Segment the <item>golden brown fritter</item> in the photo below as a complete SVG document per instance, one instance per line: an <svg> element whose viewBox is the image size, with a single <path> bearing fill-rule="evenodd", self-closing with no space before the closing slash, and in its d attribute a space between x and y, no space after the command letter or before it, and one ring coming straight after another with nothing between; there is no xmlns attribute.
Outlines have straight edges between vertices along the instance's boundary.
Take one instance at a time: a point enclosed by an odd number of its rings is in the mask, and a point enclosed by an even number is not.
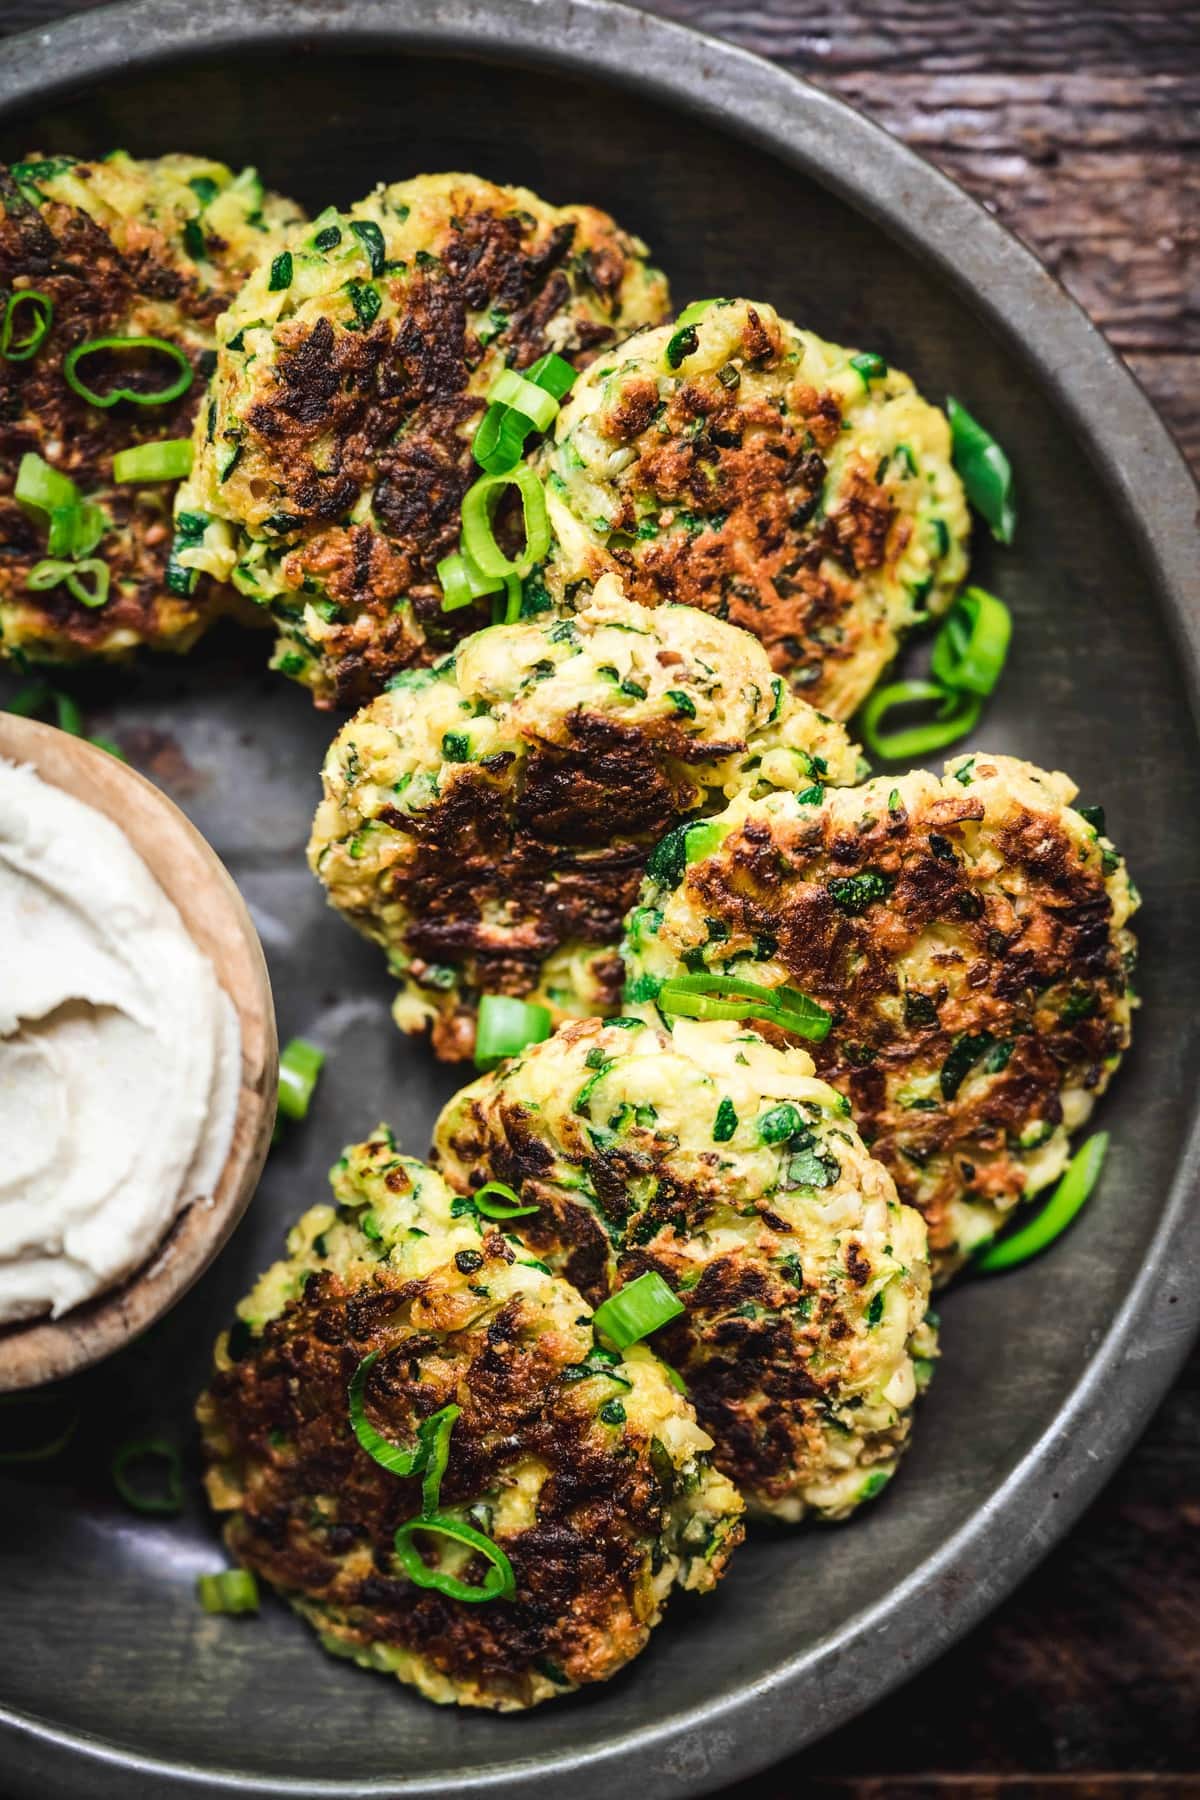
<svg viewBox="0 0 1200 1800"><path fill-rule="evenodd" d="M100 162L38 157L0 170L0 301L31 289L53 302L52 328L34 356L0 364L0 655L69 661L124 654L139 645L176 650L188 649L227 599L206 579L191 592L173 591L167 579L172 540L172 482L114 484L112 455L142 442L189 436L213 359L216 320L258 258L278 250L285 225L302 217L297 207L265 192L252 169L235 176L224 164L180 154L142 163L119 152ZM12 496L18 467L27 451L41 456L104 509L109 524L93 553L111 570L108 599L101 607L86 606L62 584L38 593L25 587L30 570L47 555L46 519L23 510ZM196 372L190 388L173 403L146 406L123 400L105 409L91 404L69 387L62 369L67 352L86 340L109 337L158 337L182 351ZM101 393L116 384L147 392L166 386L179 367L152 351L139 360L88 358L87 383Z"/></svg>
<svg viewBox="0 0 1200 1800"><path fill-rule="evenodd" d="M555 540L544 575L553 596L566 599L610 568L620 573L630 598L649 605L672 600L706 608L758 635L777 669L811 702L837 719L848 718L892 659L907 627L944 609L965 573L969 524L963 491L950 461L950 431L945 417L879 357L852 353L797 328L765 304L717 300L685 324L644 330L592 365L577 384L536 464L546 479Z"/></svg>
<svg viewBox="0 0 1200 1800"><path fill-rule="evenodd" d="M490 602L444 614L435 565L458 547L462 495L479 474L470 446L494 378L507 366L524 369L549 350L580 364L622 334L666 315L666 280L646 265L646 248L594 207L552 207L525 189L500 187L469 175L447 173L381 187L345 214L329 211L292 240L287 266L260 271L227 314L212 389L214 415L197 433L197 466L179 506L214 523L186 561L226 579L270 610L281 628L275 666L309 686L318 705L352 705L375 695L396 670L428 663L489 618Z"/></svg>
<svg viewBox="0 0 1200 1800"><path fill-rule="evenodd" d="M891 1178L863 1147L843 1097L813 1075L813 1061L798 1049L780 1050L736 1023L679 1023L672 1036L637 1020L572 1022L450 1100L435 1129L435 1153L449 1180L465 1191L490 1178L506 1182L533 1211L513 1220L512 1227L539 1257L597 1301L650 1270L660 1275L687 1310L653 1335L653 1344L682 1377L722 1469L739 1485L753 1511L788 1520L843 1517L886 1485L907 1442L918 1382L930 1371L935 1339L924 1321L929 1289L925 1228L918 1214L899 1203Z"/></svg>
<svg viewBox="0 0 1200 1800"><path fill-rule="evenodd" d="M936 1273L944 1278L995 1233L1014 1204L1056 1178L1067 1160L1070 1136L1086 1119L1129 1043L1134 940L1126 922L1138 902L1123 863L1102 833L1102 821L1073 810L1074 784L1015 759L978 753L952 760L943 779L921 772L828 792L814 805L786 793L734 804L712 822L712 853L647 885L626 929L627 1002L652 1006L663 979L684 970L734 974L772 988L789 984L833 1012L833 1027L824 1042L810 1046L820 1074L847 1095L864 1139L928 1223Z"/></svg>
<svg viewBox="0 0 1200 1800"><path fill-rule="evenodd" d="M407 673L342 729L327 757L308 859L339 911L383 947L401 986L394 1013L402 1029L417 1031L432 1023L434 1048L447 1061L472 1055L477 1001L483 992L534 996L557 1018L611 1012L619 1003L623 972L617 950L623 916L634 902L649 852L668 832L744 789L854 780L858 759L843 730L785 692L754 638L689 607L645 609L625 603L610 576L574 618L541 617L480 632L432 670Z"/></svg>
<svg viewBox="0 0 1200 1800"><path fill-rule="evenodd" d="M199 1404L212 1504L232 1515L225 1535L236 1558L274 1584L314 1626L327 1649L411 1682L432 1699L511 1710L608 1678L643 1648L675 1584L705 1592L714 1587L742 1534L740 1499L707 1461L711 1443L651 1352L637 1347L620 1357L598 1345L584 1300L421 1164L397 1154L392 1134L383 1128L347 1152L332 1174L337 1205L310 1209L288 1237L288 1259L269 1270L239 1309L240 1323L219 1341L212 1385ZM358 1442L349 1413L349 1385L369 1356L362 1393L366 1420L393 1445L412 1446L421 1424L445 1406L457 1406L435 1514L483 1533L508 1557L516 1580L513 1598L469 1602L411 1580L393 1550L396 1529L422 1513L422 1480L385 1469ZM426 1567L477 1586L487 1576L488 1562L476 1549L427 1532L416 1541Z"/></svg>

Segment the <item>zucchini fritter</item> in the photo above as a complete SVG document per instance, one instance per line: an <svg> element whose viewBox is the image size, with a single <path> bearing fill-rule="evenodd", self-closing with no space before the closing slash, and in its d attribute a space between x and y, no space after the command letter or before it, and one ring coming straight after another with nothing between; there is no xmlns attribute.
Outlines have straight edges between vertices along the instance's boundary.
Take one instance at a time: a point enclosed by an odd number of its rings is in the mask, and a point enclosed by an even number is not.
<svg viewBox="0 0 1200 1800"><path fill-rule="evenodd" d="M558 1018L612 1012L621 998L622 968L616 952L623 916L634 902L650 850L671 830L743 789L855 780L857 759L844 731L787 692L753 637L690 607L647 609L624 602L611 576L574 618L543 617L480 631L432 669L406 673L342 729L325 759L324 790L309 849L310 863L347 919L383 946L402 985L394 1010L400 1028L416 1032L431 1022L436 1053L448 1060L471 1056L480 992L534 996Z"/></svg>
<svg viewBox="0 0 1200 1800"><path fill-rule="evenodd" d="M864 1139L893 1175L902 1198L925 1214L936 1274L944 1279L996 1232L1014 1204L1056 1179L1068 1158L1070 1135L1083 1124L1129 1043L1135 941L1126 923L1138 902L1124 864L1103 833L1103 818L1073 810L1074 783L1013 758L977 753L949 761L944 779L920 771L804 799L786 793L736 801L710 825L714 848L668 880L649 880L628 923L625 945L629 1003L652 1004L663 978L686 969L732 972L770 987L790 984L833 1011L833 1027L825 1042L809 1046L820 1074L847 1095Z"/></svg>
<svg viewBox="0 0 1200 1800"><path fill-rule="evenodd" d="M326 1649L409 1682L432 1700L514 1710L612 1676L644 1647L674 1586L711 1591L742 1534L740 1497L709 1463L710 1441L654 1356L640 1347L618 1357L596 1343L587 1304L424 1165L400 1155L384 1127L345 1153L332 1175L336 1206L314 1206L288 1234L288 1258L269 1269L239 1308L239 1324L218 1341L212 1386L199 1402L211 1504L231 1516L225 1534L235 1557L275 1586L314 1627ZM393 1445L413 1445L420 1425L446 1405L457 1406L436 1513L488 1535L511 1561L517 1591L512 1599L466 1602L410 1580L392 1550L396 1529L422 1512L422 1479L392 1474L361 1447L349 1418L349 1387L365 1358L375 1354L362 1391L367 1421ZM426 1532L418 1545L427 1569L479 1586L487 1565L477 1550Z"/></svg>
<svg viewBox="0 0 1200 1800"><path fill-rule="evenodd" d="M664 277L646 265L646 248L594 207L549 205L524 188L499 187L466 174L444 174L382 186L344 214L330 210L291 239L289 253L249 281L226 317L211 393L214 411L196 428L197 463L178 508L211 523L183 561L226 580L271 611L281 629L274 666L310 687L318 706L352 706L377 693L395 670L428 663L487 619L490 602L443 614L435 564L457 547L463 493L479 473L469 450L491 384L505 366L523 369L549 350L578 363L629 331L665 316L669 301Z"/></svg>
<svg viewBox="0 0 1200 1800"><path fill-rule="evenodd" d="M303 217L296 205L265 192L253 168L236 176L223 163L181 154L140 162L119 151L99 162L41 157L0 169L0 301L31 289L53 302L51 329L34 356L0 362L0 655L61 662L120 656L140 645L180 651L191 645L226 601L206 579L190 594L168 584L173 483L113 484L113 453L151 440L188 436L202 400L216 342L215 321L260 258L270 259L282 242L284 228ZM29 571L47 555L45 522L26 515L11 495L21 457L35 451L104 509L110 523L94 552L112 572L107 602L93 608L72 597L65 584L37 593L25 588ZM73 391L63 375L63 359L74 346L99 337L158 337L184 353L196 372L190 388L172 403L147 406L124 400L100 409ZM165 386L163 353L150 353L133 366L126 353L107 370L98 354L87 361L88 383L101 393L118 384L145 393Z"/></svg>
<svg viewBox="0 0 1200 1800"><path fill-rule="evenodd" d="M929 1291L925 1228L918 1214L899 1203L891 1177L864 1149L842 1096L814 1077L812 1061L798 1049L782 1051L736 1023L677 1023L673 1037L637 1020L573 1022L460 1093L446 1106L435 1130L435 1151L449 1180L464 1191L485 1179L502 1179L538 1208L512 1226L537 1254L596 1301L648 1270L656 1270L687 1307L684 1315L654 1334L655 1346L681 1376L715 1447L715 1461L740 1487L752 1511L792 1521L809 1512L840 1519L887 1484L906 1442L917 1385L929 1372L936 1341L924 1321Z"/></svg>
<svg viewBox="0 0 1200 1800"><path fill-rule="evenodd" d="M966 570L969 523L962 487L952 466L948 420L916 392L910 379L873 356L853 353L794 326L763 303L717 300L693 324L644 330L590 368L577 384L540 456L555 540L544 577L557 600L615 567L632 599L651 605L666 600L702 606L758 635L777 669L812 703L839 720L850 716L891 660L907 627L946 608Z"/></svg>

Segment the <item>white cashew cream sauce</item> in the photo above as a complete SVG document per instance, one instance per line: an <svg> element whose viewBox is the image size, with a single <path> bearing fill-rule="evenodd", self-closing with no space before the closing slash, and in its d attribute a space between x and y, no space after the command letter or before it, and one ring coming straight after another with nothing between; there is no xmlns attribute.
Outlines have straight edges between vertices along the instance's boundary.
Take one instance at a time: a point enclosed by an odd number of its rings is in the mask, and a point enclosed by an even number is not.
<svg viewBox="0 0 1200 1800"><path fill-rule="evenodd" d="M42 780L32 769L0 760L0 1324L62 1313L119 1284L151 1257L184 1207L211 1198L230 1147L239 1092L240 1036L237 1012L174 907L119 827L87 804Z"/></svg>

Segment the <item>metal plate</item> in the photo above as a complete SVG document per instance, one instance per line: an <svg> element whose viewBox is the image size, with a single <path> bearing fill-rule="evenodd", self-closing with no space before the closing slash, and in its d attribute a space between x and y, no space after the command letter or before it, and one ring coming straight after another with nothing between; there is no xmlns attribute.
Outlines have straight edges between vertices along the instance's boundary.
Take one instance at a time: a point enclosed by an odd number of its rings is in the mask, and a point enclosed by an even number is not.
<svg viewBox="0 0 1200 1800"><path fill-rule="evenodd" d="M211 1273L152 1335L83 1382L81 1435L52 1478L7 1479L0 1490L0 1599L4 1636L0 1763L9 1800L206 1795L303 1796L604 1795L631 1779L644 1800L701 1793L812 1739L865 1706L976 1622L1065 1530L1131 1442L1186 1351L1200 1308L1193 1116L1200 1060L1200 771L1193 714L1200 615L1195 579L1195 492L1163 427L1103 341L1032 258L957 189L847 109L755 59L620 7L569 0L259 0L152 0L88 15L6 45L0 91L5 149L153 154L180 147L258 163L269 182L316 208L419 170L461 167L607 207L650 240L682 297L747 291L828 335L881 350L936 397L953 390L987 421L1014 458L1023 514L1016 549L1000 555L980 542L975 573L1010 600L1018 627L1010 671L976 741L1072 771L1089 801L1101 800L1144 892L1142 1006L1134 1051L1102 1114L1116 1141L1100 1193L1065 1244L1022 1274L958 1290L943 1305L945 1356L902 1477L853 1529L756 1535L714 1600L676 1605L646 1656L602 1691L513 1720L435 1710L388 1682L323 1658L302 1625L273 1603L256 1624L203 1617L191 1581L221 1558L194 1481L183 1521L158 1524L128 1515L107 1486L107 1455L130 1432L184 1432L215 1332L296 1213L322 1194L324 1170L343 1143L387 1116L417 1154L454 1078L390 1028L381 960L328 913L301 857L330 726L295 688L264 673L261 642L223 636L192 657L73 682L96 726L125 738L137 763L179 801L228 862L257 920L271 964L283 1037L302 1030L333 1052L313 1115L274 1155L250 1215Z"/></svg>

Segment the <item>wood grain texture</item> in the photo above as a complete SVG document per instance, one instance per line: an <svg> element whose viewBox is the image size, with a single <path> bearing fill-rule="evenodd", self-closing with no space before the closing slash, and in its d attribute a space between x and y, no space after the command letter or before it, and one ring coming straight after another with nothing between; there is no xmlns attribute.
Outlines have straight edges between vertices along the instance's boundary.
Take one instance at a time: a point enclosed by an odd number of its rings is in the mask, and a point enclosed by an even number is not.
<svg viewBox="0 0 1200 1800"><path fill-rule="evenodd" d="M650 8L774 58L866 111L969 188L1044 259L1125 356L1200 470L1200 7L1187 0L1013 0L984 8L962 0L657 0ZM725 1800L792 1800L796 1796L852 1795L855 1800L1052 1800L1180 1800L1200 1796L1200 1354L1192 1361L1121 1473L1034 1577L964 1644L856 1723L804 1755L726 1794ZM16 30L77 9L61 0L0 0L0 29ZM1012 1379L1020 1380L1020 1344L1013 1344Z"/></svg>

